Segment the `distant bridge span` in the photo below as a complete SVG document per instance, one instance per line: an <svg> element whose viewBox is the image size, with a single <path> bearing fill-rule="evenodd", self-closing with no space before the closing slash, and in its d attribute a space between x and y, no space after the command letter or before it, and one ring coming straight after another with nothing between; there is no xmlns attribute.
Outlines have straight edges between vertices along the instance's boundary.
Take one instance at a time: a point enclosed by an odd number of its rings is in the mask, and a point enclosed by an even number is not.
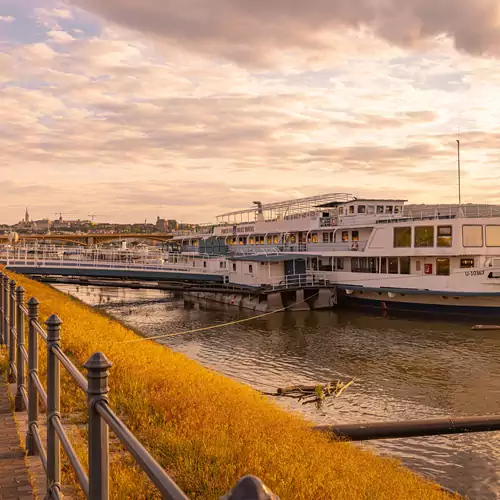
<svg viewBox="0 0 500 500"><path fill-rule="evenodd" d="M108 242L127 239L144 240L163 242L170 241L175 235L171 233L153 233L149 234L125 233L107 233L103 234L95 233L87 233L85 234L51 234L39 235L25 234L19 235L19 241L29 241L52 242L71 243L83 246L88 246L97 245ZM8 235L0 235L0 243L8 243Z"/></svg>

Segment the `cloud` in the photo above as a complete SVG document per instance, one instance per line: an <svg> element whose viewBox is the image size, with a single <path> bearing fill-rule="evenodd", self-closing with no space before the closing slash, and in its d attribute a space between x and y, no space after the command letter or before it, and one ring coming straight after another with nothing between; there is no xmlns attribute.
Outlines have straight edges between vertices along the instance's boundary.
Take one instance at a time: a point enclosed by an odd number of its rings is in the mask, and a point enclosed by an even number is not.
<svg viewBox="0 0 500 500"><path fill-rule="evenodd" d="M319 54L337 51L335 33L346 29L367 29L390 43L404 47L414 46L441 36L452 38L456 48L478 56L488 54L500 56L500 19L498 0L386 0L382 2L374 0L316 0L302 1L280 0L190 0L129 0L125 2L121 0L73 0L74 4L103 16L107 19L170 43L176 43L191 50L218 55L246 64L270 64L277 52L285 53L291 50L299 50Z"/></svg>
<svg viewBox="0 0 500 500"><path fill-rule="evenodd" d="M256 195L264 202L332 191L350 192L359 196L399 196L416 201L438 202L455 199L457 124L462 129L464 193L497 202L500 195L493 189L500 153L498 131L500 70L495 60L456 52L450 39L444 37L420 47L418 52L392 47L365 28L325 30L320 19L314 43L302 43L308 36L308 12L303 12L304 19L292 20L302 6L282 15L269 4L255 4L273 16L262 24L284 21L279 41L257 28L255 44L247 24L222 26L207 43L208 56L199 37L187 42L173 30L171 43L152 43L150 38L111 23L95 24L93 17L77 9L61 16L47 0L31 0L42 8L35 17L28 15L32 28L3 43L0 58L0 151L0 169L7 193L0 209L0 219L14 222L21 217L26 202L36 218L62 210L84 219L93 206L108 219L119 221L153 220L158 215L190 221L211 221L215 214L249 206ZM250 25L257 22L260 10L236 0L231 4L238 23L243 5ZM297 23L297 45L290 45L290 23ZM246 55L251 64L234 64L234 55ZM194 8L176 15L199 17L201 12ZM254 66L264 60L277 65L263 69ZM135 0L127 0L122 7L127 11ZM221 0L214 0L214 8L220 10ZM233 61L221 57L225 49Z"/></svg>
<svg viewBox="0 0 500 500"><path fill-rule="evenodd" d="M52 40L58 43L63 43L70 42L76 39L67 32L61 30L50 30L47 34Z"/></svg>
<svg viewBox="0 0 500 500"><path fill-rule="evenodd" d="M11 23L15 21L15 17L11 16L0 16L0 21L2 22Z"/></svg>

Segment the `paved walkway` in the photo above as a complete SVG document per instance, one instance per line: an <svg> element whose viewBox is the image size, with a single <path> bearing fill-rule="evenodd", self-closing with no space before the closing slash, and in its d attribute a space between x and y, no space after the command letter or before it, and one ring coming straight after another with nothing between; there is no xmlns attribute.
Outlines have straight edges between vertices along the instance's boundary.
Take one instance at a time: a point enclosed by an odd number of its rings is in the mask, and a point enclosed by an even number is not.
<svg viewBox="0 0 500 500"><path fill-rule="evenodd" d="M8 396L8 389L4 379L4 375L0 372L0 500L33 500L34 497L32 487L29 480L26 464L24 459L25 453L20 444L19 439Z"/></svg>

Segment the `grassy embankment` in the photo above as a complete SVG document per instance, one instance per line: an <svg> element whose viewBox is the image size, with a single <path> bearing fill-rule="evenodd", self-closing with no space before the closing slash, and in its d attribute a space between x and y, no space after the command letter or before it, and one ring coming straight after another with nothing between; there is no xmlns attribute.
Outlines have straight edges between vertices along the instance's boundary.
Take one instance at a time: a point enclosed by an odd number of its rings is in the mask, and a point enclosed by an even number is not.
<svg viewBox="0 0 500 500"><path fill-rule="evenodd" d="M40 302L41 322L55 311L64 322L62 329L62 346L78 367L95 351L103 351L113 363L110 380L110 400L112 405L190 498L214 499L227 492L241 476L250 473L259 476L282 499L441 499L450 498L435 485L411 473L394 460L383 459L347 443L336 443L310 429L310 425L298 416L288 413L250 388L204 368L187 358L153 342L122 343L138 337L134 332L62 293L13 273L8 273L26 289L26 297L36 296ZM137 472L127 454L116 453L112 461L111 489L114 498L155 498L155 491L144 476ZM62 403L64 412L79 415L85 411L84 395L77 390L63 371ZM42 372L46 369L42 355ZM79 452L84 453L80 443Z"/></svg>

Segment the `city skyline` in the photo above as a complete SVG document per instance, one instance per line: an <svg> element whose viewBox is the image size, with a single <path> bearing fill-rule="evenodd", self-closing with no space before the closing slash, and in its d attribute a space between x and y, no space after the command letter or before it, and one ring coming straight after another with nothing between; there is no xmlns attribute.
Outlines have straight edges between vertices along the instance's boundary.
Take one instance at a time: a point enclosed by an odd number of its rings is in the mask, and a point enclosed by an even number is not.
<svg viewBox="0 0 500 500"><path fill-rule="evenodd" d="M96 212L112 222L155 221L157 216L192 222L212 222L217 214L250 206L255 198L265 202L336 191L362 196L398 196L413 202L448 203L457 201L456 140L459 130L462 148L462 202L498 203L499 131L499 66L500 18L496 2L437 2L409 0L385 2L383 11L368 0L295 3L214 0L208 10L201 0L163 2L156 0L105 1L0 0L0 71L2 127L0 164L4 177L0 220L10 224L18 222L27 204L35 219L52 218L54 212L72 213L71 219Z"/></svg>

